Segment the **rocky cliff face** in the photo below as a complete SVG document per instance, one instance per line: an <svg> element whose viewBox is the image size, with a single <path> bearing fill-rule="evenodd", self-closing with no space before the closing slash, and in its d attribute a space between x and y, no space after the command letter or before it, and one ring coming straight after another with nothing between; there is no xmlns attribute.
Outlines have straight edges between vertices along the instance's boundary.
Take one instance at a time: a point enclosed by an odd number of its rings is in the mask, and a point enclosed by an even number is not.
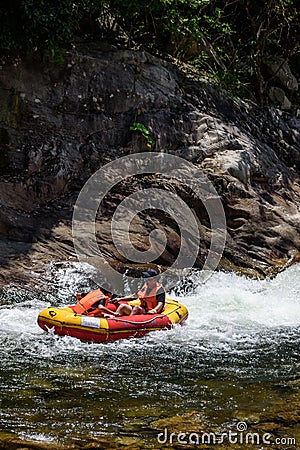
<svg viewBox="0 0 300 450"><path fill-rule="evenodd" d="M232 98L203 81L194 79L171 64L143 52L122 51L95 45L79 46L66 56L64 63L58 64L48 61L27 60L14 67L4 67L0 73L0 171L0 234L1 242L0 255L2 284L31 277L33 273L43 272L50 261L76 260L71 237L72 210L78 194L87 179L102 165L123 155L150 150L142 134L129 130L135 121L141 123L150 131L153 141L151 150L171 153L191 161L209 177L222 200L227 218L227 243L220 266L226 269L241 270L246 273L262 276L273 273L300 258L300 224L299 217L300 120L275 109L259 108ZM144 213L138 220L132 231L133 242L141 249L147 248L149 229L162 228L169 238L167 251L155 262L161 265L172 265L179 245L180 237L172 220ZM97 225L99 245L110 261L121 268L129 264L115 250L109 231L109 219L116 205L130 187L125 183L108 196ZM198 201L183 190L185 200L198 216L203 237L196 265L200 268L209 244L209 225ZM158 187L166 187L166 180L134 180L139 189L151 181ZM167 185L180 191L171 179Z"/></svg>

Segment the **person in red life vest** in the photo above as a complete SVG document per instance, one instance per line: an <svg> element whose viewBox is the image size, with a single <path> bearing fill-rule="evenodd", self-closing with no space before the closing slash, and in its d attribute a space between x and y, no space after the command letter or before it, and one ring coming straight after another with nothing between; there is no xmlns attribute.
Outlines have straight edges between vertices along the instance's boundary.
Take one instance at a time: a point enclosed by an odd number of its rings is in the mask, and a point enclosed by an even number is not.
<svg viewBox="0 0 300 450"><path fill-rule="evenodd" d="M106 314L110 315L114 313L108 306L114 306L109 304L112 299L112 293L106 289L102 288L90 292L86 294L76 294L76 299L80 301L72 308L75 313L84 315L93 316L103 316ZM115 310L115 307L111 308Z"/></svg>
<svg viewBox="0 0 300 450"><path fill-rule="evenodd" d="M112 301L126 301L133 300L138 298L141 302L141 306L132 306L125 304L120 304L116 311L113 315L116 316L130 315L145 314L156 314L162 312L165 304L166 293L164 287L157 281L156 277L158 274L154 269L150 269L142 274L144 278L144 283L140 290L136 293L126 297L119 298Z"/></svg>

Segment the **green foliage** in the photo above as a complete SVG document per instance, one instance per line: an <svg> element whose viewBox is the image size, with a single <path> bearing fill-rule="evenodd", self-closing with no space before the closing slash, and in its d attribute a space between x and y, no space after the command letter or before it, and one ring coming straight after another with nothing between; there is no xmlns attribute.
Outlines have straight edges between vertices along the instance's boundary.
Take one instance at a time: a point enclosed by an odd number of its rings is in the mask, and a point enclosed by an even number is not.
<svg viewBox="0 0 300 450"><path fill-rule="evenodd" d="M299 9L295 0L111 0L2 0L0 8L0 46L3 55L9 52L19 53L37 50L47 50L59 60L62 54L61 49L75 39L107 39L134 49L140 48L177 58L194 65L199 72L209 76L226 88L245 95L251 85L261 103L265 102L269 80L264 71L264 62L269 55L282 58L287 61L299 50Z"/></svg>
<svg viewBox="0 0 300 450"><path fill-rule="evenodd" d="M141 134L145 139L147 143L147 146L150 148L153 142L153 138L151 137L150 132L142 123L138 122L134 122L132 126L130 126L130 130L132 131L141 133Z"/></svg>
<svg viewBox="0 0 300 450"><path fill-rule="evenodd" d="M250 91L255 92L256 98L262 104L266 102L269 78L264 69L264 62L268 55L276 56L288 61L291 56L300 50L299 43L299 9L295 0L154 0L150 2L145 0L131 0L127 2L120 0L106 1L112 14L117 18L121 29L126 33L129 46L134 47L142 46L151 51L158 51L191 63L200 71L215 80L223 87L228 89L236 94L248 96Z"/></svg>
<svg viewBox="0 0 300 450"><path fill-rule="evenodd" d="M0 43L1 47L8 50L23 51L31 51L35 49L49 49L53 53L59 44L73 38L73 31L78 25L78 5L69 0L53 0L50 2L46 0L14 0L10 1L4 0L1 5L0 10L0 23L1 21Z"/></svg>

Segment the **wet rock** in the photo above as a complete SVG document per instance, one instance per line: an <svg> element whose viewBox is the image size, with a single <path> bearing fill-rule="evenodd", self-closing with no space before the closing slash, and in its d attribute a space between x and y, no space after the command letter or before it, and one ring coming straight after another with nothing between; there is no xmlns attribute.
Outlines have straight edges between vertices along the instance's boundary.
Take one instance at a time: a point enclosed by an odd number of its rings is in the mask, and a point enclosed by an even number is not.
<svg viewBox="0 0 300 450"><path fill-rule="evenodd" d="M127 448L134 449L138 449L142 448L143 444L143 440L142 439L129 436L122 436L124 437L119 437L116 439L116 443L117 447L119 447L123 449Z"/></svg>
<svg viewBox="0 0 300 450"><path fill-rule="evenodd" d="M108 449L115 450L119 447L116 443L115 445L115 440L116 439L108 437L103 436L95 438L86 437L85 439L81 439L79 443L79 448L85 450L104 450Z"/></svg>
<svg viewBox="0 0 300 450"><path fill-rule="evenodd" d="M189 77L170 64L142 51L133 51L78 45L59 66L50 60L36 61L29 59L14 67L5 67L0 74L0 97L1 101L0 132L2 151L0 159L0 240L1 284L35 282L50 261L76 261L71 232L73 208L78 194L91 175L105 164L122 156L150 150L142 133L130 130L132 123L139 121L148 129L153 139L151 151L170 153L188 160L212 182L224 206L227 222L227 241L219 268L233 270L249 275L263 277L274 274L300 259L300 233L299 218L300 120L273 108L259 108L231 98L207 83ZM118 184L104 201L99 212L96 225L98 245L109 263L124 273L128 268L139 271L143 266L128 259L116 249L110 232L111 218L117 205L130 193L153 186L180 195L196 216L201 236L195 267L202 268L210 245L211 232L209 217L202 202L176 180L169 179L165 177L139 178ZM134 246L143 252L149 248L149 233L157 228L167 236L166 249L153 263L163 267L172 265L178 256L181 240L176 219L162 213L147 211L137 217L131 228L131 235Z"/></svg>
<svg viewBox="0 0 300 450"><path fill-rule="evenodd" d="M300 384L299 380L294 380L292 381L288 381L283 384L276 387L276 390L280 390L286 394L274 403L268 408L261 412L252 413L248 411L237 411L234 415L237 420L242 422L246 422L249 427L248 431L254 431L261 434L265 433L269 433L272 444L272 448L281 449L280 440L277 439L277 444L276 442L276 438L283 438L282 443L286 443L285 448L298 449L297 444L299 437L300 411Z"/></svg>
<svg viewBox="0 0 300 450"><path fill-rule="evenodd" d="M205 415L196 411L192 411L183 415L178 415L157 420L150 423L151 427L160 431L166 429L170 432L191 432L196 430L206 423Z"/></svg>
<svg viewBox="0 0 300 450"><path fill-rule="evenodd" d="M35 441L27 439L21 439L14 434L4 432L0 432L0 449L3 450L73 450L77 448L72 445L65 445L57 443Z"/></svg>

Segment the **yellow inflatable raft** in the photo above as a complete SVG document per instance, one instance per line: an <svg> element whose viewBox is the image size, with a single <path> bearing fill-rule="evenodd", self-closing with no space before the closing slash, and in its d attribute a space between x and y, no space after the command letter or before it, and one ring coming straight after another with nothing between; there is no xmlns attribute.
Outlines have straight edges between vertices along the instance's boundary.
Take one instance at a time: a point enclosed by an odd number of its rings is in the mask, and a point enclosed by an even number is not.
<svg viewBox="0 0 300 450"><path fill-rule="evenodd" d="M163 312L159 314L149 314L108 318L93 317L85 315L79 315L74 312L71 306L62 308L50 307L41 311L38 317L38 323L41 328L46 331L51 331L58 335L64 336L66 335L74 337L84 341L99 342L106 342L113 341L124 338L137 337L141 337L152 331L171 328L176 324L181 324L188 318L188 310L184 305L174 300L167 299Z"/></svg>

